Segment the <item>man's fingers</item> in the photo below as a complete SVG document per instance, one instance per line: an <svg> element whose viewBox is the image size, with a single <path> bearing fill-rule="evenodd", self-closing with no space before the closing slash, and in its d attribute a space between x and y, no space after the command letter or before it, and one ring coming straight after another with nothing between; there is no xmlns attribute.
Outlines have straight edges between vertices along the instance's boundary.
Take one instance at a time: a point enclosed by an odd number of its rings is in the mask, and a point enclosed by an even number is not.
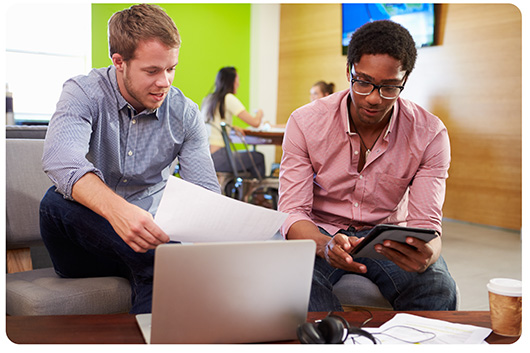
<svg viewBox="0 0 530 353"><path fill-rule="evenodd" d="M145 228L148 233L149 233L151 240L150 242L155 245L159 245L160 244L169 242L170 238L169 237L157 224L152 221Z"/></svg>

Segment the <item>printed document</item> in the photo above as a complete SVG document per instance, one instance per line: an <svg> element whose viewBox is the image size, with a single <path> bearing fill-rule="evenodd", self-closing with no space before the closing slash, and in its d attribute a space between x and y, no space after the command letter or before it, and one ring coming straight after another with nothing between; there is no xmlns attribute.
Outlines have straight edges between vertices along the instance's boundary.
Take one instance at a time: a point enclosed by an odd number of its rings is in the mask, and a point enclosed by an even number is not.
<svg viewBox="0 0 530 353"><path fill-rule="evenodd" d="M170 176L163 195L154 221L167 233L171 240L185 242L212 242L269 240L274 236L288 215L280 212L240 201L205 189L176 177Z"/></svg>
<svg viewBox="0 0 530 353"><path fill-rule="evenodd" d="M409 314L399 313L390 320L378 328L362 328L372 334L380 344L484 344L486 339L490 334L492 329L465 324L458 324L436 319L432 319ZM350 334L344 344L374 344L364 337L356 337Z"/></svg>

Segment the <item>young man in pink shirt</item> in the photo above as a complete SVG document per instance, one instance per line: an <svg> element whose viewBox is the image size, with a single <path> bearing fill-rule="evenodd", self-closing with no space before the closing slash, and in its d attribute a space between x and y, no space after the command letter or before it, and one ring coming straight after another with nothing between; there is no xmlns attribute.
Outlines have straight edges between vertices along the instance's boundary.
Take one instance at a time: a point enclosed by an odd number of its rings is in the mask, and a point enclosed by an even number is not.
<svg viewBox="0 0 530 353"><path fill-rule="evenodd" d="M383 261L366 258L353 259L349 253L376 224L394 224L433 229L441 234L442 208L445 195L445 184L450 163L450 148L447 130L438 118L414 103L399 97L414 66L417 54L414 41L407 30L394 22L384 20L365 24L354 33L349 45L346 72L350 85L349 89L315 101L294 111L286 126L280 175L280 189L279 210L290 214L282 229L282 234L288 239L313 239L317 244L315 266L309 311L339 311L343 308L331 288L346 272L358 273L372 280L396 310L456 310L456 286L441 255L441 238L437 237L428 243L412 237L407 238L407 244L389 241L375 248L388 259Z"/></svg>

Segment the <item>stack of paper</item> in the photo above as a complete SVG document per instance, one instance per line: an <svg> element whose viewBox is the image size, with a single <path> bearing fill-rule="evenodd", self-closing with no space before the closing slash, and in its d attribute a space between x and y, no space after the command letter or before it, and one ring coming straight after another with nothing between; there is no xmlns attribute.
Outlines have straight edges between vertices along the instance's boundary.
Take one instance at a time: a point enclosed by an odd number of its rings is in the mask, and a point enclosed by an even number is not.
<svg viewBox="0 0 530 353"><path fill-rule="evenodd" d="M457 324L441 320L426 318L414 315L400 313L395 315L393 318L378 328L362 328L372 334L380 344L477 344L486 343L485 340L491 332L491 329L471 325ZM344 344L373 344L371 341L363 337L350 335Z"/></svg>

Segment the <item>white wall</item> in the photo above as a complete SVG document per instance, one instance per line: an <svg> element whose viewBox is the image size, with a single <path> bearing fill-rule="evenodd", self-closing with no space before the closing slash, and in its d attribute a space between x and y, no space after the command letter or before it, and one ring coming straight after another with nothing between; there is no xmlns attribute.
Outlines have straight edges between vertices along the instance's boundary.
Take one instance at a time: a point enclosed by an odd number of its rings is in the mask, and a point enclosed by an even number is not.
<svg viewBox="0 0 530 353"><path fill-rule="evenodd" d="M280 4L251 4L251 38L250 71L250 112L260 108L264 110L264 120L272 124L276 123L278 79L279 49L280 11ZM267 170L269 174L271 165L275 158L275 147L260 145L257 149L265 155Z"/></svg>

